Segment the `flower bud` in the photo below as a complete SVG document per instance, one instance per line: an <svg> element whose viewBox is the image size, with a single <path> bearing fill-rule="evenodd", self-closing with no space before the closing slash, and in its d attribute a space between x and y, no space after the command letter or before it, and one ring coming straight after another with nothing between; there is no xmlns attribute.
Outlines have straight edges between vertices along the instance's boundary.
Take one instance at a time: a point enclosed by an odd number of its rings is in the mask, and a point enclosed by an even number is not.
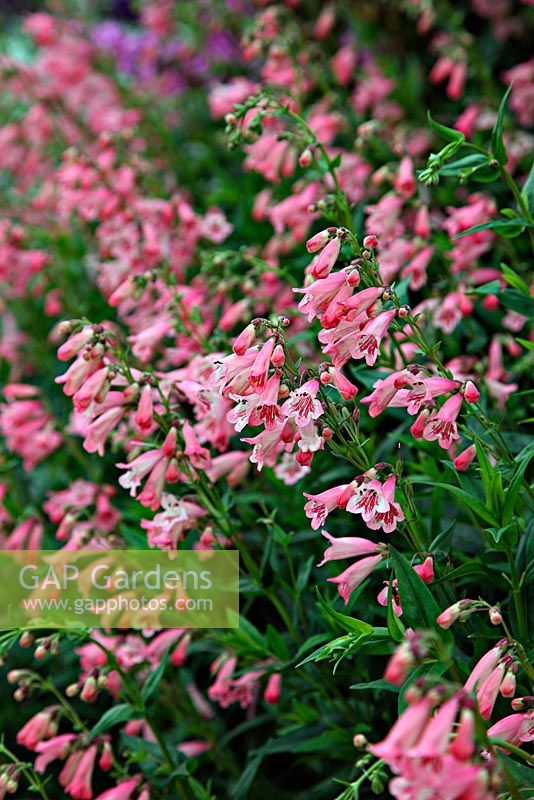
<svg viewBox="0 0 534 800"><path fill-rule="evenodd" d="M378 238L372 234L367 236L363 240L363 244L364 248L371 250L375 249L378 244Z"/></svg>
<svg viewBox="0 0 534 800"><path fill-rule="evenodd" d="M310 238L306 243L306 248L309 253L316 253L323 249L335 233L336 229L332 227L330 227L319 232Z"/></svg>
<svg viewBox="0 0 534 800"><path fill-rule="evenodd" d="M490 608L488 613L489 615L490 622L495 625L499 625L502 623L503 619L499 609L496 605Z"/></svg>
<svg viewBox="0 0 534 800"><path fill-rule="evenodd" d="M299 165L304 168L308 167L312 162L313 158L313 154L310 148L306 148L299 156Z"/></svg>
<svg viewBox="0 0 534 800"><path fill-rule="evenodd" d="M468 380L465 385L463 389L463 393L465 400L469 403L473 403L478 401L480 397L480 392L472 381Z"/></svg>
<svg viewBox="0 0 534 800"><path fill-rule="evenodd" d="M282 345L279 344L274 347L273 353L271 357L271 362L274 367L281 367L285 362L285 354Z"/></svg>

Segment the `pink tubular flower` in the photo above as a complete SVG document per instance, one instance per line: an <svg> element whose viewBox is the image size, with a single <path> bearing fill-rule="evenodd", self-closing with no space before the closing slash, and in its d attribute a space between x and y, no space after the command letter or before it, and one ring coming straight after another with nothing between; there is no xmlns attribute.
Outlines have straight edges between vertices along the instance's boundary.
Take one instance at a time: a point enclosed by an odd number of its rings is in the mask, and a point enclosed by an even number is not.
<svg viewBox="0 0 534 800"><path fill-rule="evenodd" d="M338 502L340 498L347 489L349 485L345 484L334 487L319 494L315 495L304 493L304 495L308 500L304 507L305 514L311 521L311 526L315 531L323 525L329 513L338 507Z"/></svg>
<svg viewBox="0 0 534 800"><path fill-rule="evenodd" d="M343 317L351 321L364 312L369 312L377 303L384 293L383 287L370 287L358 292L351 297L338 303L341 309Z"/></svg>
<svg viewBox="0 0 534 800"><path fill-rule="evenodd" d="M464 686L464 690L471 693L476 686L481 686L489 677L498 665L507 644L505 639L490 650L477 662Z"/></svg>
<svg viewBox="0 0 534 800"><path fill-rule="evenodd" d="M254 425L264 424L266 431L272 431L283 418L283 414L278 404L278 400L280 389L280 381L281 377L277 370L272 376L268 378L263 390L260 394L249 418L249 424Z"/></svg>
<svg viewBox="0 0 534 800"><path fill-rule="evenodd" d="M453 391L459 387L459 381L437 376L423 377L419 375L415 375L410 380L411 388L401 388L389 405L392 407L406 407L409 414L414 415L418 413L425 402L431 404L434 398Z"/></svg>
<svg viewBox="0 0 534 800"><path fill-rule="evenodd" d="M129 800L139 783L140 779L139 777L135 777L124 781L98 795L94 800Z"/></svg>
<svg viewBox="0 0 534 800"><path fill-rule="evenodd" d="M412 379L410 375L405 369L399 372L394 372L383 379L379 379L373 386L374 390L371 394L360 399L363 404L369 404L369 416L376 417L388 407L397 394L406 384L410 384Z"/></svg>
<svg viewBox="0 0 534 800"><path fill-rule="evenodd" d="M351 593L372 573L375 568L384 558L384 553L364 558L356 562L337 576L332 578L326 579L330 582L337 584L339 595L343 598L345 605L348 603Z"/></svg>
<svg viewBox="0 0 534 800"><path fill-rule="evenodd" d="M453 464L455 468L458 472L463 472L467 470L470 465L476 457L477 453L475 445L471 445L463 451L454 459Z"/></svg>
<svg viewBox="0 0 534 800"><path fill-rule="evenodd" d="M391 475L383 485L375 479L358 483L346 506L346 510L350 513L361 514L362 518L368 527L373 530L383 529L385 533L390 533L396 528L397 522L404 520L404 515L398 503L394 501L396 475Z"/></svg>
<svg viewBox="0 0 534 800"><path fill-rule="evenodd" d="M184 438L185 446L185 454L189 459L192 465L196 469L205 470L209 468L211 464L211 455L208 449L200 445L197 439L194 429L188 421L185 421L181 431Z"/></svg>
<svg viewBox="0 0 534 800"><path fill-rule="evenodd" d="M274 466L277 456L284 451L291 450L293 445L293 438L290 444L284 440L285 426L279 422L273 430L267 430L263 431L254 437L246 437L240 440L254 446L250 459L251 463L256 464L258 471L262 470L264 465L270 466Z"/></svg>
<svg viewBox="0 0 534 800"><path fill-rule="evenodd" d="M380 351L380 344L382 339L386 333L389 325L396 315L396 310L381 312L375 318L371 319L355 337L354 341L350 347L351 358L365 358L366 362L368 366L373 366Z"/></svg>
<svg viewBox="0 0 534 800"><path fill-rule="evenodd" d="M416 186L416 181L413 168L413 163L410 157L406 156L401 160L398 173L394 181L394 187L397 192L407 198L412 196L415 192Z"/></svg>
<svg viewBox="0 0 534 800"><path fill-rule="evenodd" d="M423 434L423 438L429 441L438 441L439 446L444 449L449 449L453 441L460 438L457 428L456 422L463 400L462 394L458 393L447 400L437 414L428 421L424 428Z"/></svg>
<svg viewBox="0 0 534 800"><path fill-rule="evenodd" d="M367 539L356 537L340 537L336 538L332 536L324 529L321 534L332 544L325 551L323 559L317 566L321 566L329 561L354 557L371 553L379 552L379 545Z"/></svg>
<svg viewBox="0 0 534 800"><path fill-rule="evenodd" d="M310 269L311 274L316 278L323 279L327 277L331 272L338 258L341 246L341 239L336 235L313 260Z"/></svg>
<svg viewBox="0 0 534 800"><path fill-rule="evenodd" d="M105 366L93 373L73 395L73 403L75 410L79 413L86 411L92 402L102 402L110 385L110 368Z"/></svg>
<svg viewBox="0 0 534 800"><path fill-rule="evenodd" d="M465 385L463 392L463 396L468 403L473 403L478 401L480 397L480 392L472 381L468 380Z"/></svg>
<svg viewBox="0 0 534 800"><path fill-rule="evenodd" d="M262 346L255 359L250 374L250 383L254 390L260 393L265 388L271 358L275 344L274 338L271 338Z"/></svg>
<svg viewBox="0 0 534 800"><path fill-rule="evenodd" d="M36 714L18 731L16 739L18 744L32 750L36 748L36 745L44 739L55 736L57 732L57 724L55 719L58 706L49 706Z"/></svg>
<svg viewBox="0 0 534 800"><path fill-rule="evenodd" d="M369 748L370 752L396 769L404 752L414 746L429 720L433 702L427 695L409 706L397 720L383 741Z"/></svg>
<svg viewBox="0 0 534 800"><path fill-rule="evenodd" d="M506 669L506 665L501 661L485 680L477 685L476 691L476 695L480 713L483 719L488 720L491 715L500 690L502 685Z"/></svg>
<svg viewBox="0 0 534 800"><path fill-rule="evenodd" d="M335 234L337 228L333 227L330 227L319 232L306 241L306 247L307 251L312 254L320 251L326 246Z"/></svg>
<svg viewBox="0 0 534 800"><path fill-rule="evenodd" d="M276 705L279 702L281 694L282 677L280 673L272 673L269 677L264 694L264 698L266 702L272 705Z"/></svg>
<svg viewBox="0 0 534 800"><path fill-rule="evenodd" d="M487 732L488 738L498 739L506 741L513 745L519 746L523 743L534 741L534 708L526 712L514 714L505 717L490 727Z"/></svg>
<svg viewBox="0 0 534 800"><path fill-rule="evenodd" d="M89 800L93 797L92 784L92 778L95 760L97 753L97 745L92 745L82 751L76 751L70 756L65 765L59 778L59 782L64 788L66 793L70 795L74 800Z"/></svg>
<svg viewBox="0 0 534 800"><path fill-rule="evenodd" d="M459 696L457 693L441 706L433 718L429 721L422 735L414 747L410 748L407 754L410 758L434 759L443 755L447 748L459 707Z"/></svg>
<svg viewBox="0 0 534 800"><path fill-rule="evenodd" d="M399 503L394 501L396 484L396 476L391 474L382 486L382 498L388 506L377 508L372 518L365 520L368 528L372 530L377 530L381 529L386 533L391 533L397 528L397 523L406 519Z"/></svg>
<svg viewBox="0 0 534 800"><path fill-rule="evenodd" d="M153 413L152 390L150 384L146 384L141 391L139 402L134 418L134 422L138 429L143 433L149 432L153 423Z"/></svg>
<svg viewBox="0 0 534 800"><path fill-rule="evenodd" d="M436 621L441 628L447 629L459 619L464 619L478 609L475 601L468 599L463 599L447 608L438 616Z"/></svg>
<svg viewBox="0 0 534 800"><path fill-rule="evenodd" d="M27 550L32 551L40 549L44 532L43 523L36 517L31 517L18 524L2 542L0 548L6 550Z"/></svg>
<svg viewBox="0 0 534 800"><path fill-rule="evenodd" d="M243 356L252 345L256 336L256 327L250 322L234 341L233 348L234 353L239 356Z"/></svg>
<svg viewBox="0 0 534 800"><path fill-rule="evenodd" d="M36 759L34 764L35 770L41 774L44 773L48 765L53 761L57 759L65 759L69 751L71 743L76 740L76 734L63 734L54 737L46 741L40 741L34 747L35 751L39 754Z"/></svg>
<svg viewBox="0 0 534 800"><path fill-rule="evenodd" d="M293 291L304 295L298 306L299 310L303 313L307 314L308 321L312 321L314 317L319 316L326 310L333 300L343 299L347 299L352 290L347 284L347 271L341 270L330 274L327 278L319 279L302 289L293 289Z"/></svg>
<svg viewBox="0 0 534 800"><path fill-rule="evenodd" d="M310 421L318 419L323 413L323 408L321 402L317 399L317 395L319 388L319 381L315 379L303 383L301 387L290 393L289 397L283 404L281 410L283 415L287 417L293 417L297 426L300 427L306 426Z"/></svg>
<svg viewBox="0 0 534 800"><path fill-rule="evenodd" d="M335 386L342 398L345 401L354 399L358 393L358 388L347 379L340 370L334 367L330 367L327 374L332 377L331 378Z"/></svg>

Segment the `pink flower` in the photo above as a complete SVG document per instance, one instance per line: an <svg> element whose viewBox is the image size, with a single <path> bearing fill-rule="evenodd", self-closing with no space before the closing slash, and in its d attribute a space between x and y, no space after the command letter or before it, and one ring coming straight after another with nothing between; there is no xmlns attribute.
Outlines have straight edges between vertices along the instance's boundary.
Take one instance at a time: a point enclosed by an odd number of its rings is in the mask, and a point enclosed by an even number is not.
<svg viewBox="0 0 534 800"><path fill-rule="evenodd" d="M293 289L293 291L304 295L298 306L299 310L306 314L308 321L312 321L316 316L320 316L328 307L334 299L347 299L352 290L347 284L347 272L341 269L340 271L332 273L326 278L319 279L312 283L304 289Z"/></svg>
<svg viewBox="0 0 534 800"><path fill-rule="evenodd" d="M192 465L196 469L205 470L209 468L211 464L211 456L210 452L207 448L200 446L193 428L189 422L185 421L182 428L182 434L184 438L185 446L184 452L189 459Z"/></svg>
<svg viewBox="0 0 534 800"><path fill-rule="evenodd" d="M70 795L74 800L89 800L93 797L92 784L92 777L97 751L97 745L92 745L82 751L75 751L68 759L60 775L59 780L60 784L64 787L66 793Z"/></svg>
<svg viewBox="0 0 534 800"><path fill-rule="evenodd" d="M110 377L110 368L105 366L93 373L74 394L73 399L73 404L75 409L78 413L82 413L89 407L92 402L103 402L110 384L109 375Z"/></svg>
<svg viewBox="0 0 534 800"><path fill-rule="evenodd" d="M280 389L280 374L276 371L267 381L264 388L250 414L249 419L249 424L254 425L264 424L266 430L272 431L283 418L283 414L278 404L278 400Z"/></svg>
<svg viewBox="0 0 534 800"><path fill-rule="evenodd" d="M381 312L374 318L369 321L355 337L350 347L350 353L352 358L365 358L366 362L368 366L373 366L380 351L380 344L391 322L396 317L396 310Z"/></svg>
<svg viewBox="0 0 534 800"><path fill-rule="evenodd" d="M378 744L370 746L369 750L376 756L383 760L395 769L399 768L401 758L406 751L416 743L428 722L433 704L427 695L420 700L408 706L395 723L384 740Z"/></svg>
<svg viewBox="0 0 534 800"><path fill-rule="evenodd" d="M464 686L464 691L471 692L476 686L480 686L486 681L497 666L502 656L506 645L505 639L490 650L477 662Z"/></svg>
<svg viewBox="0 0 534 800"><path fill-rule="evenodd" d="M519 746L524 742L530 742L534 741L534 709L523 713L513 714L505 717L490 727L487 732L489 738L505 740L513 745Z"/></svg>
<svg viewBox="0 0 534 800"><path fill-rule="evenodd" d="M251 463L257 464L258 471L261 471L264 465L270 466L274 466L278 454L286 450L290 450L292 445L285 442L282 438L285 426L279 422L273 430L266 430L254 437L244 438L241 441L254 445L250 459Z"/></svg>
<svg viewBox="0 0 534 800"><path fill-rule="evenodd" d="M333 560L349 558L376 552L379 550L379 545L367 539L356 537L340 537L336 538L332 536L324 529L321 534L330 541L331 546L326 549L323 559L317 566L322 566L327 562Z"/></svg>
<svg viewBox="0 0 534 800"><path fill-rule="evenodd" d="M65 759L68 753L71 744L76 738L76 734L63 734L45 741L41 741L36 744L34 748L38 755L35 761L35 770L41 774L45 771L47 766L53 761L57 759Z"/></svg>
<svg viewBox="0 0 534 800"><path fill-rule="evenodd" d="M123 781L111 788L98 795L98 797L94 800L129 800L139 783L140 779L139 777L134 777L134 778Z"/></svg>
<svg viewBox="0 0 534 800"><path fill-rule="evenodd" d="M455 468L458 472L463 472L467 470L470 465L476 457L477 453L475 445L471 445L463 451L454 459L453 464Z"/></svg>
<svg viewBox="0 0 534 800"><path fill-rule="evenodd" d="M360 399L363 404L369 404L369 413L371 417L376 417L386 409L390 405L400 389L411 382L412 378L406 369L399 372L393 372L384 379L380 379L373 384L374 390L371 394Z"/></svg>
<svg viewBox="0 0 534 800"><path fill-rule="evenodd" d="M238 336L234 341L233 348L234 353L239 356L243 356L252 345L256 336L256 327L251 323L249 323Z"/></svg>
<svg viewBox="0 0 534 800"><path fill-rule="evenodd" d="M410 157L406 156L401 159L398 173L394 181L394 189L405 198L411 197L415 193L416 183L413 167L413 163Z"/></svg>
<svg viewBox="0 0 534 800"><path fill-rule="evenodd" d="M314 259L311 265L310 272L315 278L322 279L326 278L331 272L338 258L341 246L341 241L339 237L335 235Z"/></svg>
<svg viewBox="0 0 534 800"><path fill-rule="evenodd" d="M330 582L337 584L339 593L346 605L348 603L351 593L368 577L375 568L384 558L383 554L372 556L364 558L356 562L336 577L326 579Z"/></svg>
<svg viewBox="0 0 534 800"><path fill-rule="evenodd" d="M250 384L256 392L261 393L265 387L267 380L268 369L275 344L274 338L271 338L262 346L255 359L250 374Z"/></svg>
<svg viewBox="0 0 534 800"><path fill-rule="evenodd" d="M347 379L340 370L333 367L328 369L328 373L331 377L335 386L342 398L345 401L354 399L358 393L358 388Z"/></svg>
<svg viewBox="0 0 534 800"><path fill-rule="evenodd" d="M502 662L497 665L486 679L478 684L476 690L476 695L480 713L483 719L488 720L490 717L501 687L506 667Z"/></svg>
<svg viewBox="0 0 534 800"><path fill-rule="evenodd" d="M32 750L35 749L37 744L44 739L55 736L57 732L57 724L55 719L58 706L49 706L36 714L18 731L16 739L18 744Z"/></svg>
<svg viewBox="0 0 534 800"><path fill-rule="evenodd" d="M311 527L316 530L323 525L329 513L338 507L338 501L347 489L348 485L339 485L319 494L315 495L304 493L304 495L308 500L304 507L305 514L311 520Z"/></svg>
<svg viewBox="0 0 534 800"><path fill-rule="evenodd" d="M153 413L152 390L150 384L146 384L142 389L138 406L134 419L135 424L141 432L146 433L150 431L153 423Z"/></svg>
<svg viewBox="0 0 534 800"><path fill-rule="evenodd" d="M282 405L282 412L285 416L294 418L297 426L302 427L308 424L310 421L318 419L323 413L323 408L321 402L316 399L319 388L319 381L315 379L303 383L301 387L290 393L289 397Z"/></svg>
<svg viewBox="0 0 534 800"><path fill-rule="evenodd" d="M410 758L434 759L443 755L448 748L449 742L458 711L459 705L459 695L455 694L446 702L440 707L435 715L428 723L422 735L414 747L410 748L407 754Z"/></svg>
<svg viewBox="0 0 534 800"><path fill-rule="evenodd" d="M274 705L276 705L279 701L281 694L282 677L280 673L272 673L269 677L264 694L264 698L267 703Z"/></svg>
<svg viewBox="0 0 534 800"><path fill-rule="evenodd" d="M463 394L465 399L468 403L474 403L478 401L480 397L480 392L472 381L468 379L463 390Z"/></svg>
<svg viewBox="0 0 534 800"><path fill-rule="evenodd" d="M382 503L384 500L387 505L378 505L374 514L369 520L361 513L368 527L372 530L377 530L381 528L385 533L392 533L397 526L397 523L404 520L404 514L399 504L394 501L396 482L396 475L391 475L385 482L382 487Z"/></svg>
<svg viewBox="0 0 534 800"><path fill-rule="evenodd" d="M321 250L325 247L335 234L337 228L331 227L317 233L306 242L306 248L309 253L315 253Z"/></svg>
<svg viewBox="0 0 534 800"><path fill-rule="evenodd" d="M457 428L456 422L463 400L462 394L458 393L447 400L437 414L430 419L424 427L423 438L429 441L438 441L439 446L447 450L452 446L452 442L460 438Z"/></svg>

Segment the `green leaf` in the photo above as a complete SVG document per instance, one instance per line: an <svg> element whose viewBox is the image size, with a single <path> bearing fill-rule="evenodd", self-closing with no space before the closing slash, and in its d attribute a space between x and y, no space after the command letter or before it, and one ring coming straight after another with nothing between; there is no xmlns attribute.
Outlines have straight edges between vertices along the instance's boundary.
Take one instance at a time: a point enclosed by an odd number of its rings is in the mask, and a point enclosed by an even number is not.
<svg viewBox="0 0 534 800"><path fill-rule="evenodd" d="M534 342L520 338L516 338L516 341L522 346L531 351L534 351Z"/></svg>
<svg viewBox="0 0 534 800"><path fill-rule="evenodd" d="M490 463L483 443L477 439L475 444L477 453L477 460L481 476L486 498L486 504L496 518L500 518L500 512L504 498L502 486L502 477L501 473L494 469Z"/></svg>
<svg viewBox="0 0 534 800"><path fill-rule="evenodd" d="M531 296L529 287L523 279L513 270L508 265L501 263L501 268L503 272L503 277L509 285L520 291L529 297Z"/></svg>
<svg viewBox="0 0 534 800"><path fill-rule="evenodd" d="M460 232L452 238L456 239L484 230L493 230L502 235L511 238L522 233L525 227L534 227L534 224L520 217L513 220L507 219L497 219L476 225L466 230Z"/></svg>
<svg viewBox="0 0 534 800"><path fill-rule="evenodd" d="M534 316L534 299L531 295L527 296L522 292L515 289L506 289L500 296L501 301L505 307L510 309L526 317Z"/></svg>
<svg viewBox="0 0 534 800"><path fill-rule="evenodd" d="M502 165L506 164L508 159L504 145L503 136L503 125L504 115L512 86L509 86L502 99L499 107L496 120L495 125L492 131L491 142L491 149L496 160Z"/></svg>
<svg viewBox="0 0 534 800"><path fill-rule="evenodd" d="M405 627L394 611L393 606L393 576L392 574L388 585L387 620L387 628L393 640L397 642L403 641L405 633Z"/></svg>
<svg viewBox="0 0 534 800"><path fill-rule="evenodd" d="M270 623L266 630L266 638L269 646L274 655L282 661L287 661L290 655L288 647L281 635Z"/></svg>
<svg viewBox="0 0 534 800"><path fill-rule="evenodd" d="M433 130L437 132L441 137L450 142L460 142L465 140L465 137L463 133L455 129L443 125L435 121L432 117L429 111L427 111L427 115L428 121Z"/></svg>
<svg viewBox="0 0 534 800"><path fill-rule="evenodd" d="M385 679L381 678L374 681L360 683L354 684L349 687L352 690L370 690L384 691L399 692L399 687L395 686Z"/></svg>
<svg viewBox="0 0 534 800"><path fill-rule="evenodd" d="M88 734L91 740L102 734L115 725L129 721L133 719L138 719L142 717L142 712L127 704L119 704L107 710L101 717Z"/></svg>
<svg viewBox="0 0 534 800"><path fill-rule="evenodd" d="M403 610L403 616L409 626L414 629L432 629L438 632L443 640L451 640L452 636L450 631L443 631L439 626L436 621L442 609L438 605L429 589L407 560L400 553L390 546L390 555L397 578L400 600Z"/></svg>
<svg viewBox="0 0 534 800"><path fill-rule="evenodd" d="M534 217L534 163L531 168L522 190L522 196L526 204L530 214Z"/></svg>
<svg viewBox="0 0 534 800"><path fill-rule="evenodd" d="M317 591L320 613L329 622L347 632L354 632L370 636L373 634L374 630L373 626L365 622L336 611L323 599L318 589Z"/></svg>
<svg viewBox="0 0 534 800"><path fill-rule="evenodd" d="M475 288L469 291L469 295L481 296L485 296L491 294L497 294L501 291L501 286L500 281L496 279Z"/></svg>
<svg viewBox="0 0 534 800"><path fill-rule="evenodd" d="M141 691L141 696L146 706L153 704L158 698L161 681L169 660L170 649L169 647L155 670L151 672L144 684Z"/></svg>
<svg viewBox="0 0 534 800"><path fill-rule="evenodd" d="M462 176L468 172L471 173L473 169L476 169L489 163L489 157L482 154L473 154L450 162L440 168L440 175L446 177L451 177Z"/></svg>
<svg viewBox="0 0 534 800"><path fill-rule="evenodd" d="M522 484L524 474L530 461L534 457L534 453L530 453L527 457L523 458L518 466L507 490L502 517L502 521L505 526L511 522L516 504Z"/></svg>
<svg viewBox="0 0 534 800"><path fill-rule="evenodd" d="M499 526L499 522L495 517L483 504L478 501L468 492L454 485L434 481L430 481L424 476L417 476L410 479L412 483L422 483L428 486L433 486L445 489L452 494L462 500L464 505L486 522L493 526Z"/></svg>

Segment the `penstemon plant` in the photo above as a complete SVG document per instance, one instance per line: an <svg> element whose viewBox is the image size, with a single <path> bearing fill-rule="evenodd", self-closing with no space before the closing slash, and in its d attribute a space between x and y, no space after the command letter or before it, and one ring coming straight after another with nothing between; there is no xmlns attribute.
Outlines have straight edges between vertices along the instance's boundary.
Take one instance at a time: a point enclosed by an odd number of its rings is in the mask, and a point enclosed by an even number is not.
<svg viewBox="0 0 534 800"><path fill-rule="evenodd" d="M85 4L63 1L7 20L0 35L0 548L29 560L33 551L55 550L66 560L85 551L158 551L240 552L239 628L162 628L153 617L106 617L101 627L60 630L37 624L0 630L1 685L0 796L110 800L297 798L432 800L525 800L534 794L533 556L532 418L534 193L532 142L534 64L528 46L533 2L415 0L350 3L309 0L174 3L170 0Z"/></svg>

